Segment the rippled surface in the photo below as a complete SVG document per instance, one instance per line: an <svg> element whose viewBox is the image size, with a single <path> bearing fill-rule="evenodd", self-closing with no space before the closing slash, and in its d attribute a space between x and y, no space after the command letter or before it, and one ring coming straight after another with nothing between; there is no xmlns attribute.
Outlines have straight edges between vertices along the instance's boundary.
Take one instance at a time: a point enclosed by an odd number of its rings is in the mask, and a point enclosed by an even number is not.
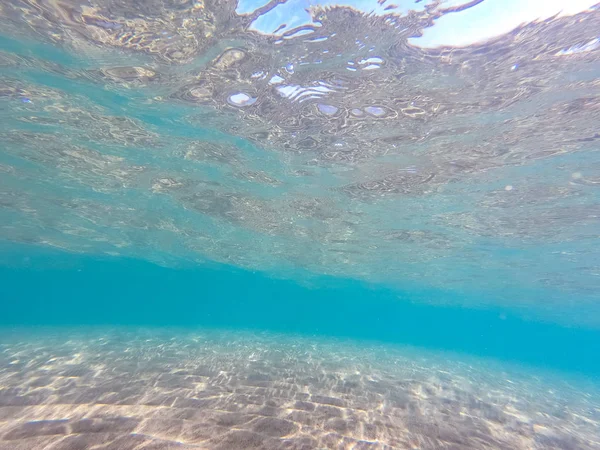
<svg viewBox="0 0 600 450"><path fill-rule="evenodd" d="M35 449L208 449L312 449L316 448L345 449L592 449L600 446L600 396L596 387L561 379L553 375L516 367L500 366L492 361L451 357L407 348L260 333L205 331L112 329L108 330L40 330L22 329L3 332L0 347L0 450Z"/></svg>
<svg viewBox="0 0 600 450"><path fill-rule="evenodd" d="M436 27L484 7L487 2L375 3L365 11L325 3L308 7L300 2L148 1L91 0L87 1L9 0L0 4L0 145L0 233L4 241L32 243L78 252L137 257L172 266L217 262L299 279L318 273L399 285L411 283L457 291L470 290L503 302L590 303L600 287L598 125L600 118L598 33L600 12L596 9L544 18L482 43L466 43L464 47L434 46ZM460 30L449 28L448 39L460 39Z"/></svg>

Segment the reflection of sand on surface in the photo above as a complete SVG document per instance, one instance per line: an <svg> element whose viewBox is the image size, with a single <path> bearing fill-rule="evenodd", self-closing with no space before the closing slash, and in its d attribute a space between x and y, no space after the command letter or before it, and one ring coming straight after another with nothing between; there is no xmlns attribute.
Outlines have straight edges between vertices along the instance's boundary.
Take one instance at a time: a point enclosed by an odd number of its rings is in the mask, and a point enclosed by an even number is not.
<svg viewBox="0 0 600 450"><path fill-rule="evenodd" d="M531 307L555 320L566 321L561 312L576 299L581 308L569 308L569 320L597 325L598 261L597 218L600 212L596 194L600 171L594 152L599 141L600 103L597 72L600 59L599 8L527 24L490 42L458 48L423 48L412 45L449 22L471 16L470 7L459 13L444 1L402 2L406 15L390 8L385 16L346 7L317 8L315 2L272 1L250 14L235 14L238 1L144 0L0 1L2 125L0 132L1 203L6 225L0 224L3 241L91 255L107 255L143 259L164 266L186 267L215 262L313 283L323 274L403 287L408 283L457 292L474 292L474 301ZM295 10L316 26L294 31L290 22L274 36L253 32L255 22ZM22 259L6 256L0 263L12 267ZM477 12L488 7L464 0ZM446 37L465 37L466 29Z"/></svg>
<svg viewBox="0 0 600 450"><path fill-rule="evenodd" d="M144 331L129 332L121 331L82 334L4 333L0 347L0 450L61 449L175 449L198 448L236 449L265 448L306 449L318 448L369 449L532 449L591 449L600 446L600 397L587 387L583 392L564 381L543 381L535 376L488 364L480 367L477 361L450 362L430 354L373 345L369 348L346 343L243 333Z"/></svg>

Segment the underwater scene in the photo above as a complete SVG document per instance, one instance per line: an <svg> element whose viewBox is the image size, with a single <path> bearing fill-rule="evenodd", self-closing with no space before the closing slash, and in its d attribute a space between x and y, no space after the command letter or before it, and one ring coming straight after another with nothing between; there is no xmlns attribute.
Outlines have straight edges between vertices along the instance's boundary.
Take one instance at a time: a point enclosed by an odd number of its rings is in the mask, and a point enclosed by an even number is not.
<svg viewBox="0 0 600 450"><path fill-rule="evenodd" d="M0 5L0 450L455 449L600 449L600 4L595 0L1 0Z"/></svg>

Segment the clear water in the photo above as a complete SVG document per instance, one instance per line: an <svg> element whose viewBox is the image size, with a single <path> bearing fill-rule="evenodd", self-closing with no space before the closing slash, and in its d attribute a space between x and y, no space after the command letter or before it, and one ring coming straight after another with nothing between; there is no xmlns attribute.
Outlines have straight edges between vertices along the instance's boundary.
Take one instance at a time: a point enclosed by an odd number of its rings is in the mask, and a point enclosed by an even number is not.
<svg viewBox="0 0 600 450"><path fill-rule="evenodd" d="M0 449L311 448L599 448L600 304L600 160L598 156L600 112L600 10L590 1L391 2L126 0L51 1L7 0L0 7Z"/></svg>

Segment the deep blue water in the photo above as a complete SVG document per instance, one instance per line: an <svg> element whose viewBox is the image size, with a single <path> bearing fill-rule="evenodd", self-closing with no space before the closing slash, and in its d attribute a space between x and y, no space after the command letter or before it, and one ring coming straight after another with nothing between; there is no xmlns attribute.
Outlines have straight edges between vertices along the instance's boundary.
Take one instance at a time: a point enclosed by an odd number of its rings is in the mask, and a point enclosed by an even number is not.
<svg viewBox="0 0 600 450"><path fill-rule="evenodd" d="M440 300L449 301L449 293L435 290L415 292L393 290L344 279L320 278L318 288L305 287L292 281L273 279L262 274L226 267L187 269L171 269L136 260L95 258L69 254L45 252L43 258L33 256L29 267L0 268L0 295L4 302L0 322L4 325L126 325L199 327L262 330L321 336L333 336L419 346L425 349L445 350L575 373L582 373L595 379L600 377L600 330L524 319L520 311L494 307L479 308L439 305ZM437 302L430 305L423 303L423 297ZM35 268L44 261L44 269ZM51 260L56 268L49 267Z"/></svg>

